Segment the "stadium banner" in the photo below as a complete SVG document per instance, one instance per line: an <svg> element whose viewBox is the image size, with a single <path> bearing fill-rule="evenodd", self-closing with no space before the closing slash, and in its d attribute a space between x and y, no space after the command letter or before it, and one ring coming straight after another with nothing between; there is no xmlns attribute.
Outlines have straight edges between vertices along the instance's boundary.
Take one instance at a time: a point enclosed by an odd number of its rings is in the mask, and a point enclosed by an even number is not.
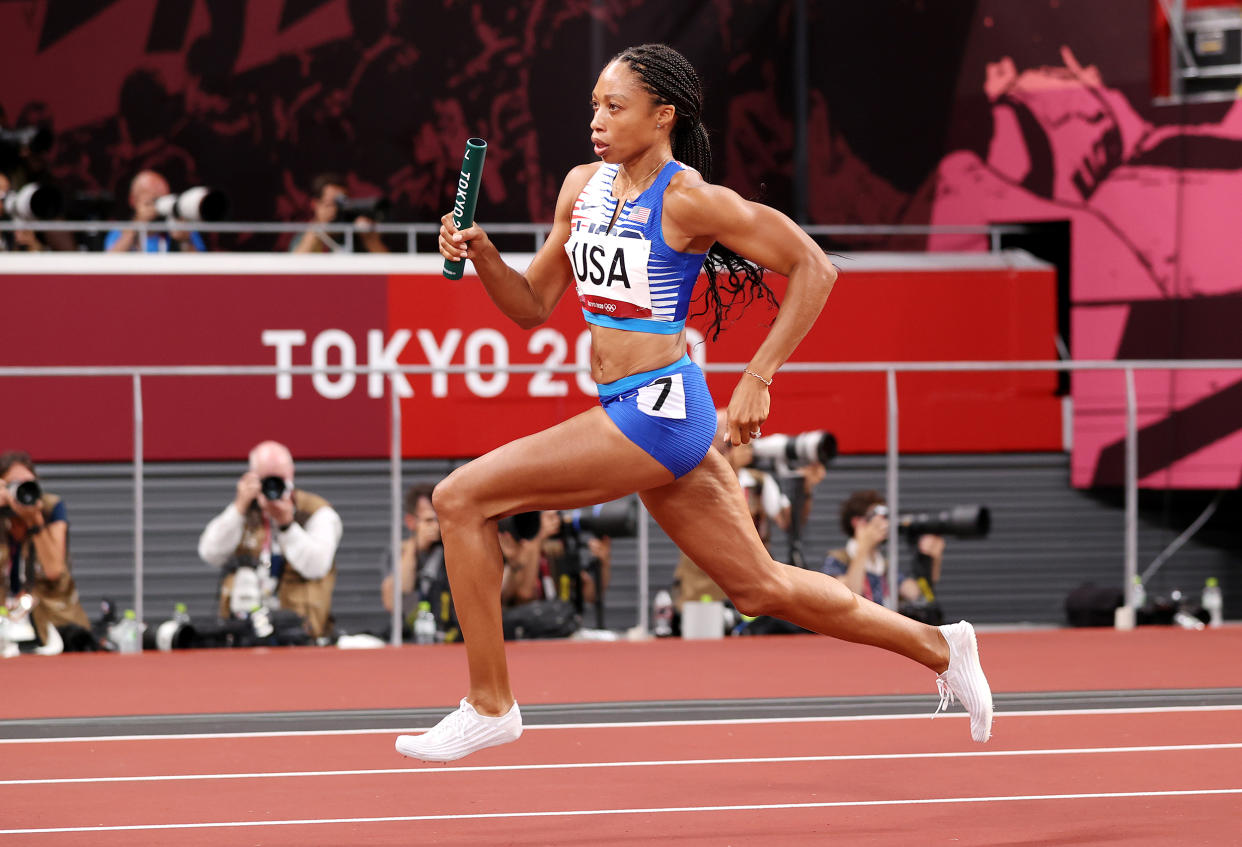
<svg viewBox="0 0 1242 847"><path fill-rule="evenodd" d="M443 279L435 256L49 256L14 259L5 283L29 304L6 334L6 365L19 366L431 366L433 373L400 375L330 373L227 376L143 376L144 452L148 460L236 459L262 438L279 438L300 458L383 457L390 451L390 391L401 397L403 453L408 457L469 457L562 420L596 403L590 372L558 373L551 368L589 363L591 338L571 292L544 325L527 332L503 317L470 270L461 282ZM800 346L793 361L810 362L1051 359L1054 355L1055 286L1053 269L1017 252L1005 255L865 256L847 261L821 318ZM969 452L1061 449L1061 413L1052 373L912 373L898 376L902 452ZM7 412L3 446L27 449L40 461L126 461L133 452L133 388L129 377L0 377ZM780 373L772 388L772 414L765 433L831 430L845 453L877 453L886 450L884 373ZM699 363L747 363L777 312L763 304L750 304L714 342L703 342L704 318L691 321L690 352ZM447 366L544 365L534 373L449 373ZM739 373L708 373L709 384L718 405L726 405Z"/></svg>

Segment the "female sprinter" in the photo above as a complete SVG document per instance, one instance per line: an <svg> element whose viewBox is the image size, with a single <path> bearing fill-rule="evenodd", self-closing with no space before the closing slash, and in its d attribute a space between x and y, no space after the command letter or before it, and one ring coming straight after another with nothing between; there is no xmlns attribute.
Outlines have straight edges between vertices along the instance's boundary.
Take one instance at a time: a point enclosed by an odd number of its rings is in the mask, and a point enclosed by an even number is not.
<svg viewBox="0 0 1242 847"><path fill-rule="evenodd" d="M737 382L727 408L727 436L733 444L748 443L768 417L772 380L819 316L837 274L821 249L785 215L708 182L711 162L697 74L682 54L658 43L624 50L602 70L591 96L591 139L600 161L571 169L559 194L552 232L523 275L508 267L480 225L458 231L445 215L438 244L444 258L470 260L499 310L525 329L541 324L572 285L592 333L592 370L602 404L552 428L511 442L454 471L434 491L453 596L465 640L470 688L460 707L423 735L398 737L395 748L407 757L446 762L520 737L523 723L508 679L499 596L503 567L495 522L502 516L538 509L565 509L609 501L636 492L670 538L726 591L740 613L771 615L824 634L893 651L935 670L943 708L956 696L970 712L972 737L981 743L989 738L993 704L969 622L936 629L856 596L833 577L773 561L756 533L735 473L720 453L709 448L716 431L716 413L701 370L688 358L684 323L693 286L705 267L718 331L723 305L717 282L735 297L744 286L769 295L761 280L763 267L789 278L777 318Z"/></svg>

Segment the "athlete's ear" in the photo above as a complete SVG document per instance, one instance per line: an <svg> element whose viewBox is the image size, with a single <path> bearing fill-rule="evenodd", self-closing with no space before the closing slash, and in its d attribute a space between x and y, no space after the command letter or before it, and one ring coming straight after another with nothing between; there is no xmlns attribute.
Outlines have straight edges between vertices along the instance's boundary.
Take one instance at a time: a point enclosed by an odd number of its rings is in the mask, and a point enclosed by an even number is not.
<svg viewBox="0 0 1242 847"><path fill-rule="evenodd" d="M675 107L669 104L661 104L656 107L655 112L656 125L658 129L671 128L676 112Z"/></svg>

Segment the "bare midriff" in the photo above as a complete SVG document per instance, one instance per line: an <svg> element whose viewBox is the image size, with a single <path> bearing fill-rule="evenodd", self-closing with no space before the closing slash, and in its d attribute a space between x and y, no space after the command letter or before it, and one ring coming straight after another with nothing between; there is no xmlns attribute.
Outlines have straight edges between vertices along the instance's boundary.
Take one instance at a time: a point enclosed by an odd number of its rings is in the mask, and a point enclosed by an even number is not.
<svg viewBox="0 0 1242 847"><path fill-rule="evenodd" d="M686 353L686 338L684 329L677 334L667 335L621 330L591 324L592 350L591 367L592 377L598 384L605 384L636 374L659 369L675 362Z"/></svg>

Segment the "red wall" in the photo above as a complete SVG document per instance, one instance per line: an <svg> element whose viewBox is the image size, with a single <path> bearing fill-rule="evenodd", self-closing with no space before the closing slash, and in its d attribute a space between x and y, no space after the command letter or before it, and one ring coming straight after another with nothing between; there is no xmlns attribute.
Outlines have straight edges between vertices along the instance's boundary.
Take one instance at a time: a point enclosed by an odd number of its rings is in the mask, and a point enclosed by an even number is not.
<svg viewBox="0 0 1242 847"><path fill-rule="evenodd" d="M446 355L455 337L449 363L492 362L502 346L511 364L573 363L585 326L571 298L566 298L544 328L526 332L505 321L472 277L454 283L434 275L289 275L232 273L216 275L39 275L6 277L6 285L26 293L29 306L6 334L6 365L276 365L276 347L262 342L264 331L301 331L306 342L290 347L293 365L311 365L316 338L333 329L349 337L360 366L368 362L368 335L382 348L402 329L411 332L396 358L404 365L430 364L427 346ZM851 271L846 265L823 315L793 358L804 362L1054 359L1054 278L1050 269ZM384 380L372 397L367 375L358 375L348 394L335 375L319 386L307 375L288 378L289 396L279 397L277 376L143 378L146 458L156 460L238 458L263 437L284 439L298 457L376 457L388 454L389 394ZM1052 373L899 375L900 449L909 452L1052 450L1061 448L1060 410ZM587 408L594 402L571 374L512 374L497 396L492 377L409 375L413 396L403 399L403 446L409 457L470 456ZM39 460L128 460L132 451L131 385L127 378L0 378L6 423L0 448L27 448ZM824 428L836 433L843 453L882 452L885 448L884 374L782 374L776 377L768 433ZM762 339L773 313L755 307L716 341L691 351L706 362L746 362ZM717 403L725 404L738 376L708 374ZM328 348L319 363L340 364L340 345Z"/></svg>

